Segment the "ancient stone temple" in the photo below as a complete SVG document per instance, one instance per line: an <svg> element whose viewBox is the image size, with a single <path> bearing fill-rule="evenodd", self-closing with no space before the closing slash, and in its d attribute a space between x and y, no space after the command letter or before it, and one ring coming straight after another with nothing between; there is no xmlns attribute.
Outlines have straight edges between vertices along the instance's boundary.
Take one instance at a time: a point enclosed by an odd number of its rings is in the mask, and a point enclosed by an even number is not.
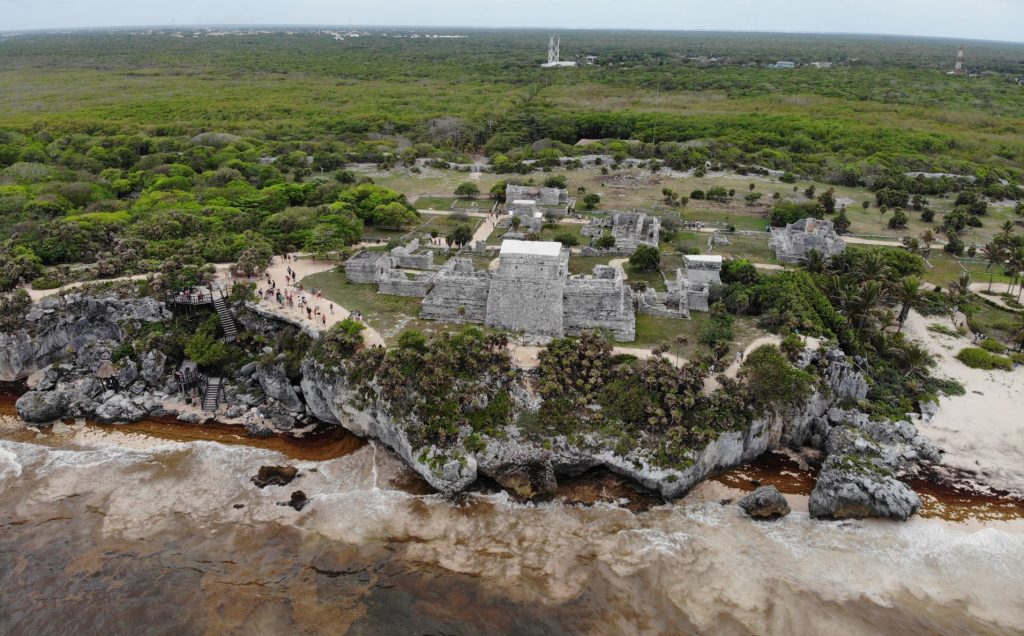
<svg viewBox="0 0 1024 636"><path fill-rule="evenodd" d="M768 247L775 253L777 259L788 264L798 264L812 251L816 251L826 258L830 258L841 253L845 250L845 243L834 230L833 222L811 218L807 218L782 228L772 228Z"/></svg>
<svg viewBox="0 0 1024 636"><path fill-rule="evenodd" d="M644 244L657 247L659 243L660 231L660 221L658 217L639 212L611 212L604 218L594 218L580 233L595 240L607 231L615 238L615 246L609 250L604 250L611 253L630 254L640 245Z"/></svg>
<svg viewBox="0 0 1024 636"><path fill-rule="evenodd" d="M539 336L558 337L564 334L563 313L563 296L568 275L569 252L556 242L536 242L505 240L501 247L499 267L493 274L487 304L485 324L492 327Z"/></svg>
<svg viewBox="0 0 1024 636"><path fill-rule="evenodd" d="M632 295L620 267L596 266L592 276L570 276L568 270L569 252L558 242L530 242L506 240L502 245L498 267L494 272L474 270L471 259L453 258L433 277L423 302L420 318L461 323L478 323L522 334L526 340L540 342L567 335L577 335L586 330L606 329L619 341L635 340L635 314Z"/></svg>

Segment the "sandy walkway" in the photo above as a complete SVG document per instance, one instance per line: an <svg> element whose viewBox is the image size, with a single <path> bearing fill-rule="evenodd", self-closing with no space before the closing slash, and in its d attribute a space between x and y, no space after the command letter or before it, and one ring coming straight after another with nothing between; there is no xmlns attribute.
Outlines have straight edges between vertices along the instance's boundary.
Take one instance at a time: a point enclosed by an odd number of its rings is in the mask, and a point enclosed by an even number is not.
<svg viewBox="0 0 1024 636"><path fill-rule="evenodd" d="M945 398L941 401L939 413L931 423L921 423L920 429L946 452L944 463L951 467L972 472L984 477L984 481L998 488L1024 493L1024 416L1021 412L1024 401L1024 371L988 371L971 369L954 357L962 348L972 345L969 338L948 336L927 330L928 324L937 323L951 326L946 317L924 317L912 310L906 324L905 332L922 343L936 358L938 365L934 372L941 377L947 377L960 381L968 391L965 396Z"/></svg>
<svg viewBox="0 0 1024 636"><path fill-rule="evenodd" d="M304 294L310 307L319 309L326 318L326 325L316 315L309 319L305 310L297 306L291 308L281 305L275 300L260 300L259 305L272 313L300 321L319 331L324 331L350 316L351 312L342 306L335 304L333 314L330 309L331 301L325 298L316 298L307 285L305 292L300 292L294 287L286 284L287 271L289 267L295 272L300 283L307 277L315 274L333 270L339 263L332 261L318 261L307 258L300 258L294 261L285 261L279 256L274 256L267 272L275 282L278 290L289 290L297 294ZM385 346L385 341L378 331L367 325L363 332L364 344L369 347L374 346ZM258 279L257 289L267 289L267 282L265 276Z"/></svg>
<svg viewBox="0 0 1024 636"><path fill-rule="evenodd" d="M984 292L989 291L989 283L987 282L975 282L970 285L970 290L976 293L982 298L990 301L1002 307L1011 311L1021 311L1006 304L1003 298L996 296L992 296ZM1007 293L1009 290L1009 283L993 283L990 290L995 293ZM1015 287L1014 293L1018 293L1019 289Z"/></svg>

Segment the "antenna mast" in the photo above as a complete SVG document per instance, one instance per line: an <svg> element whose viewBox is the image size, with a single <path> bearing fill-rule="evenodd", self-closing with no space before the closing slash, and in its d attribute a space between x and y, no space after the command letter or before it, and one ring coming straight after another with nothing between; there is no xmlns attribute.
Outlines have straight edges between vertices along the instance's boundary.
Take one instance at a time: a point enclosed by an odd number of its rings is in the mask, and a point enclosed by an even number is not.
<svg viewBox="0 0 1024 636"><path fill-rule="evenodd" d="M963 68L965 56L965 45L961 44L958 50L955 63L953 74L956 75L964 75L964 68Z"/></svg>

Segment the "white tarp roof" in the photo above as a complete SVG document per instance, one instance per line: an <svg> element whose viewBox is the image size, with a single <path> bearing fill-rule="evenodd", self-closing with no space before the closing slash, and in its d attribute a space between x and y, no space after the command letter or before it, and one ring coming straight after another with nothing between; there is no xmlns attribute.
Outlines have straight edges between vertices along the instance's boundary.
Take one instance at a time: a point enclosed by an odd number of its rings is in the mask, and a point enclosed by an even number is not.
<svg viewBox="0 0 1024 636"><path fill-rule="evenodd" d="M515 254L550 256L554 257L560 255L562 248L562 244L558 242L551 242L508 240L504 240L501 246L500 255Z"/></svg>

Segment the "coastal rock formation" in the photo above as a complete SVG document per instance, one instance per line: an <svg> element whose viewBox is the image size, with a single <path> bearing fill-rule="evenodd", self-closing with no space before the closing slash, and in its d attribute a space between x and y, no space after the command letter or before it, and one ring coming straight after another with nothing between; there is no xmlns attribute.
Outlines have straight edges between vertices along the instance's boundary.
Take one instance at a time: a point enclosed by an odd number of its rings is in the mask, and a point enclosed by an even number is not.
<svg viewBox="0 0 1024 636"><path fill-rule="evenodd" d="M252 482L259 488L264 488L271 485L280 486L287 485L293 481L298 474L298 468L291 466L261 466L258 471L257 475L252 477Z"/></svg>
<svg viewBox="0 0 1024 636"><path fill-rule="evenodd" d="M303 376L301 385L307 408L312 415L322 421L341 425L351 432L362 437L373 437L387 445L434 488L443 494L450 496L463 491L477 480L477 464L475 458L468 456L461 462L457 460L442 460L443 454L432 448L413 449L403 426L396 422L386 405L371 405L363 408L344 376L340 374L328 374L313 360L307 358L302 367Z"/></svg>
<svg viewBox="0 0 1024 636"><path fill-rule="evenodd" d="M275 364L273 365L259 365L256 369L255 376L263 392L267 397L277 401L282 406L289 411L297 413L303 412L304 406L302 401L288 379L283 364Z"/></svg>
<svg viewBox="0 0 1024 636"><path fill-rule="evenodd" d="M905 520L917 512L921 505L920 498L907 485L871 465L866 465L850 457L830 456L819 474L817 482L809 500L809 512L812 517L838 519L873 517Z"/></svg>
<svg viewBox="0 0 1024 636"><path fill-rule="evenodd" d="M159 322L171 317L161 302L151 298L127 299L111 295L98 297L81 294L69 294L61 297L46 299L33 306L26 315L22 328L12 332L0 333L0 381L8 382L22 380L52 364L66 359L93 341L120 341L123 335L122 325L125 321L142 322Z"/></svg>
<svg viewBox="0 0 1024 636"><path fill-rule="evenodd" d="M17 399L15 406L19 417L26 422L37 424L52 423L65 415L67 404L67 396L61 391L49 390L45 391L29 391Z"/></svg>
<svg viewBox="0 0 1024 636"><path fill-rule="evenodd" d="M790 506L780 491L774 486L762 486L741 499L738 504L749 516L759 519L774 519L788 515L791 511Z"/></svg>

